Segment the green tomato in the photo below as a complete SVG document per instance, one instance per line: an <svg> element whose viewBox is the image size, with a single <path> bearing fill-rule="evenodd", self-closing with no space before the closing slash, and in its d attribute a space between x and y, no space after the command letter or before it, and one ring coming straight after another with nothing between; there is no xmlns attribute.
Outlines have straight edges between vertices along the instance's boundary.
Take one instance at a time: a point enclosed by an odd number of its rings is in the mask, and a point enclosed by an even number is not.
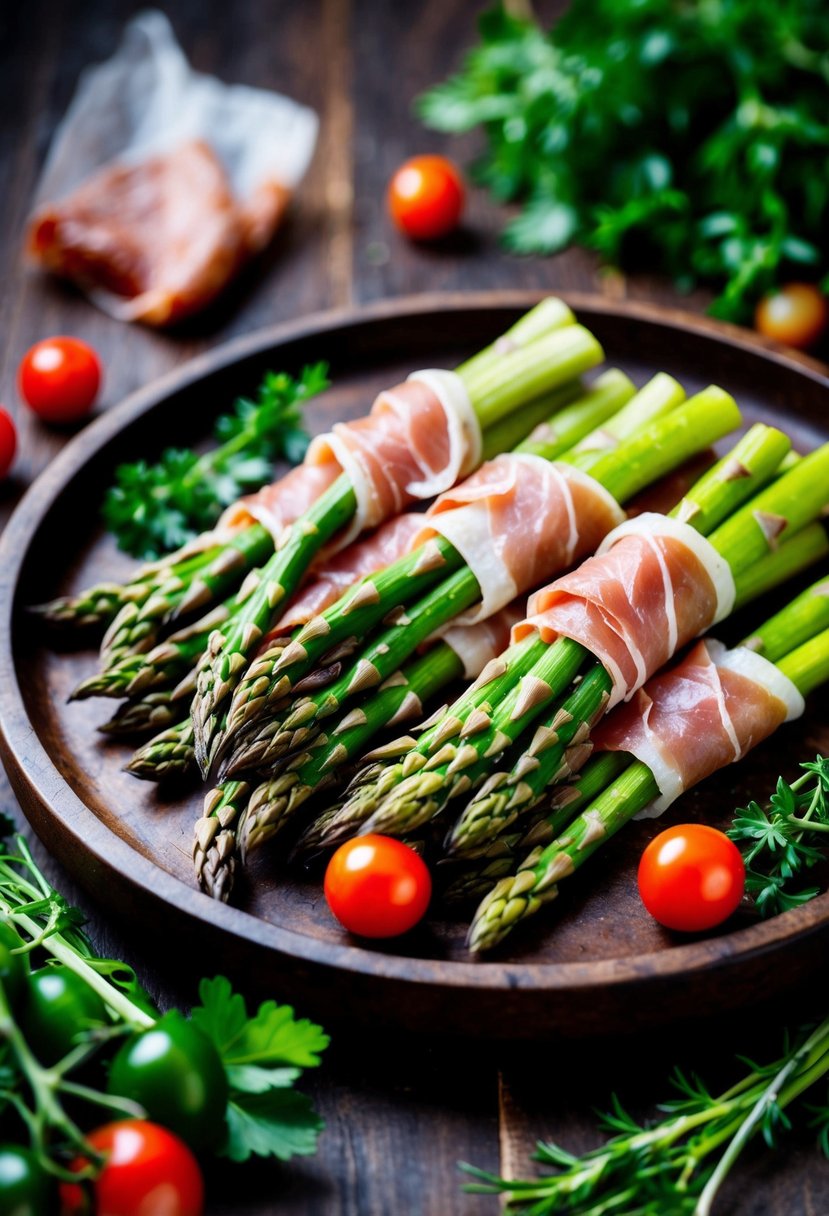
<svg viewBox="0 0 829 1216"><path fill-rule="evenodd" d="M0 1145L0 1210L6 1216L45 1216L55 1210L57 1197L53 1180L42 1167L34 1153L18 1145Z"/></svg>
<svg viewBox="0 0 829 1216"><path fill-rule="evenodd" d="M223 1131L228 1095L228 1085L223 1065L216 1049L207 1036L178 1012L173 1010L161 1017L155 1026L136 1034L123 1045L111 1064L108 1085L109 1093L134 1100L144 1108L149 1119L166 1127L181 1137L190 1147L201 1148L216 1144Z"/></svg>
<svg viewBox="0 0 829 1216"><path fill-rule="evenodd" d="M27 955L16 954L12 952L25 944L11 924L5 920L0 920L0 984L3 988L9 1005L14 1008L22 996L26 982L26 978L29 968Z"/></svg>
<svg viewBox="0 0 829 1216"><path fill-rule="evenodd" d="M50 1066L68 1054L89 1030L109 1023L105 1004L98 994L76 973L61 963L44 967L32 972L22 1004L24 1033L35 1054L44 1065Z"/></svg>

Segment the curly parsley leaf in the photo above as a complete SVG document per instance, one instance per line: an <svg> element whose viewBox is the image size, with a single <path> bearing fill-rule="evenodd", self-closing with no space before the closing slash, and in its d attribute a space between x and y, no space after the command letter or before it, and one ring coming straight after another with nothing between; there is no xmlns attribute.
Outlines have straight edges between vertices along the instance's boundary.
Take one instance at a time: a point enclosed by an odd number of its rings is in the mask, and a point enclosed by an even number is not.
<svg viewBox="0 0 829 1216"><path fill-rule="evenodd" d="M711 311L734 320L746 320L757 297L786 276L826 276L829 265L829 126L826 103L829 8L816 4L777 5L768 0L728 0L713 6L658 0L574 0L551 32L527 16L500 5L480 18L480 43L467 53L459 72L418 99L417 110L427 126L451 134L481 128L487 144L472 173L500 201L519 201L522 213L505 228L505 244L518 253L552 254L573 240L594 249L611 265L660 268L685 290L702 281L719 292Z"/></svg>
<svg viewBox="0 0 829 1216"><path fill-rule="evenodd" d="M143 460L118 466L115 483L107 492L103 506L103 518L122 549L139 558L154 558L176 549L215 524L222 510L244 493L253 492L272 477L274 460L283 458L295 464L303 460L310 438L302 425L301 410L306 402L329 386L327 364L319 363L305 367L298 378L275 372L266 372L255 399L239 398L232 412L219 418L214 433L219 446L200 456L188 449L167 448L154 465Z"/></svg>
<svg viewBox="0 0 829 1216"><path fill-rule="evenodd" d="M227 1118L227 1137L223 1152L234 1161L245 1161L250 1155L275 1156L284 1160L293 1155L314 1153L322 1121L314 1112L309 1099L291 1088L304 1068L316 1067L329 1039L319 1026L308 1020L295 1018L293 1009L268 1000L260 1005L254 1016L249 1016L243 996L233 991L228 980L221 976L201 982L199 993L201 1003L192 1010L192 1022L212 1040L223 1061L230 1090Z"/></svg>

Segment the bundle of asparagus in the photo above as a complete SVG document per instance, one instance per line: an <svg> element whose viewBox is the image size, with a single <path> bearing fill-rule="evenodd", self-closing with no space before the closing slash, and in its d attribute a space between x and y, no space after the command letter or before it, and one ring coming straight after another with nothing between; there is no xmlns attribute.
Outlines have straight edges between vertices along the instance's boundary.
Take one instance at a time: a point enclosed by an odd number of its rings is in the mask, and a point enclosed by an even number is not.
<svg viewBox="0 0 829 1216"><path fill-rule="evenodd" d="M459 614L473 608L482 598L482 577L488 576L492 549L519 545L516 528L528 529L520 510L491 521L488 534L473 553L469 544L464 553L440 535L427 550L449 575L420 600L409 599L400 614L401 579L391 567L383 578L364 583L321 618L311 620L276 657L276 662L256 664L232 701L221 750L227 754L232 740L236 750L225 760L224 771L233 775L269 766L301 747L306 749L326 718L340 711L344 702L389 678L428 636ZM682 389L668 376L657 376L610 421L568 449L564 445L572 432L557 419L555 439L519 447L558 465L576 465L618 502L626 501L739 424L739 411L730 396L713 386L681 406ZM562 543L561 497L550 493L535 506L532 564L506 570L496 565L508 599L569 564ZM327 648L345 634L364 636L371 626L397 609L399 614L356 655L334 683L312 696L294 696L297 682L308 678ZM597 542L595 501L575 503L569 524ZM453 522L482 502L477 498L448 513ZM580 403L565 411L567 423L580 417ZM355 614L355 601L361 608L370 601L371 613ZM424 560L426 548L414 551L418 561ZM609 516L599 514L599 521L606 529ZM401 575L412 556L399 565ZM607 452L608 436L615 446ZM462 532L456 523L450 534ZM441 528L440 514L433 523Z"/></svg>
<svg viewBox="0 0 829 1216"><path fill-rule="evenodd" d="M382 528L368 540L349 547L341 555L355 582L365 574L352 594L305 618L294 601L283 619L289 622L296 616L304 622L285 638L281 621L262 642L213 740L212 758L221 759L222 750L236 741L236 732L252 726L285 686L280 659L302 658L305 667L297 682L301 689L307 679L324 684L323 675L333 676L332 654L338 663L348 646L407 598L434 584L457 559L447 545L441 546L439 562L434 552L410 552L410 543L402 544L400 558L386 568L384 547L376 545ZM620 371L607 371L569 406L563 404L574 393L571 385L544 399L554 414L515 450L522 452L549 452L554 454L604 427L633 426L636 419L668 411L682 395L681 387L668 377L660 378L624 416L630 421L610 419L634 394L633 384ZM139 675L131 674L131 690L151 697L183 676L185 681L169 694L180 710L176 723L140 750L127 768L136 775L150 780L187 771L195 761L195 735L191 721L179 721L184 715L182 698L192 693L192 650L204 646L207 632L198 625L174 635L148 656L131 660L139 665ZM126 659L110 673L110 678L128 665ZM323 575L332 569L330 562L323 569ZM116 719L108 727L118 729ZM358 556L357 548L369 551Z"/></svg>
<svg viewBox="0 0 829 1216"><path fill-rule="evenodd" d="M352 796L339 817L338 831L351 819L355 829L406 835L441 812L451 799L476 788L479 794L454 827L449 840L450 855L467 855L483 848L533 804L525 777L542 764L542 755L549 750L553 773L563 765L572 772L586 759L590 723L606 709L614 684L608 671L585 646L565 636L549 645L537 631L530 631L484 672L478 683L426 730L402 760L372 764L356 781ZM754 567L777 539L768 533L768 519L781 520L785 510L791 534L815 518L825 504L829 446L804 459L746 503L745 499L772 475L788 445L779 431L753 427L731 454L712 469L671 513L705 535L718 560L724 558L735 576ZM520 755L518 781L510 791L506 809L488 800L507 774L491 774L506 750L514 745ZM650 641L681 645L675 624L672 638L663 611L661 618L643 612L640 624L653 636ZM583 564L581 571L604 570L608 560L595 558ZM694 597L688 594L685 610L694 608ZM665 573L657 568L661 587ZM549 715L537 725L546 708Z"/></svg>
<svg viewBox="0 0 829 1216"><path fill-rule="evenodd" d="M533 851L513 874L500 880L479 906L470 930L469 943L473 951L490 950L515 927L557 896L559 883L582 867L602 844L634 817L655 806L660 815L679 794L729 762L737 760L784 722L803 713L803 698L829 679L829 606L825 577L776 615L741 646L729 652L718 643L700 643L676 667L648 682L643 691L648 707L648 746L641 725L643 706L630 702L610 714L595 738L599 754L590 761L580 780L590 792L560 806L555 816L556 836L547 846ZM608 781L607 754L614 756Z"/></svg>
<svg viewBox="0 0 829 1216"><path fill-rule="evenodd" d="M437 628L481 596L480 584L467 564L372 639L367 647L334 682L291 703L288 694L295 693L297 676L306 681L321 648L340 641L344 630L360 635L371 622L365 617L356 626L349 620L353 601L367 599L375 618L395 604L383 597L380 578L359 586L354 593L308 624L286 647L282 640L254 666L233 700L225 738L247 725L242 745L225 765L232 778L261 767L274 768L291 755L289 775L259 787L243 820L242 846L245 850L275 833L278 824L314 792L323 773L329 777L355 753L339 736L359 722L362 746L384 725L384 697L365 699L322 734L322 724L355 696L381 683L408 679L408 673L399 674L402 662ZM675 404L682 391L668 376L655 379L602 428L602 435L590 434L563 458L588 466L598 485L611 486L623 500L718 438L740 418L729 396L713 387L682 407ZM223 849L228 866L232 855L231 828L251 792L249 783L230 780L207 796L204 816L197 826L197 872L203 881L205 869L200 838L215 832L217 816L221 821ZM555 443L533 445L547 456L556 455L569 428L561 423L583 419L582 405L577 403L557 419ZM287 713L275 713L260 727L258 719L282 694L289 706ZM532 565L539 577L549 576L562 563L560 551L552 548L549 567ZM619 445L610 454L595 455L595 445L607 441L608 431ZM211 884L227 894L230 881L217 879L218 861L209 867ZM769 447L780 461L788 443L778 432ZM539 511L549 510L550 527L562 527L551 504L540 504ZM668 414L642 427L642 417L669 409ZM386 586L395 586L386 570ZM251 738L251 718L257 727ZM632 430L632 438L618 442Z"/></svg>

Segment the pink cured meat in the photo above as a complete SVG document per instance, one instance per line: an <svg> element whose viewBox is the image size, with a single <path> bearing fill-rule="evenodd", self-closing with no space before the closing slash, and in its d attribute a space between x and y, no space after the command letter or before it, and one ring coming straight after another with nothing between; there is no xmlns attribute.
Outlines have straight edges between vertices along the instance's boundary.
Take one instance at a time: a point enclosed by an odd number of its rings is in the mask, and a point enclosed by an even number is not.
<svg viewBox="0 0 829 1216"><path fill-rule="evenodd" d="M255 521L265 526L277 542L284 528L300 518L343 473L349 477L358 504L352 521L325 550L327 555L344 548L363 532L396 515L414 501L443 493L480 463L482 434L462 380L454 373L433 368L414 373L407 381L378 395L367 418L335 425L330 433L317 436L310 445L304 463L273 484L227 508L219 522L218 530L239 530Z"/></svg>
<svg viewBox="0 0 829 1216"><path fill-rule="evenodd" d="M423 529L414 543L421 544L438 532L458 550L476 577L482 592L481 604L458 619L467 625L481 620L593 550L625 516L618 503L598 482L573 466L523 454L506 454L491 460L459 486L442 495L428 511Z"/></svg>
<svg viewBox="0 0 829 1216"><path fill-rule="evenodd" d="M284 528L302 516L333 483L340 474L340 467L332 460L328 465L304 463L291 470L279 480L236 502L226 509L218 523L217 530L237 531L256 522L264 526L277 542Z"/></svg>
<svg viewBox="0 0 829 1216"><path fill-rule="evenodd" d="M453 649L464 664L464 679L475 680L488 662L500 655L507 646L511 629L521 617L524 607L523 602L517 601L501 609L485 620L474 624L452 624L437 635Z"/></svg>
<svg viewBox="0 0 829 1216"><path fill-rule="evenodd" d="M338 537L339 548L350 542L361 532L397 514L412 502L442 493L479 465L481 454L481 432L463 382L455 373L432 369L414 373L408 380L378 395L367 418L335 425L330 433L318 436L311 444L305 462L328 469L332 463L349 477L357 500L357 510L350 526Z"/></svg>
<svg viewBox="0 0 829 1216"><path fill-rule="evenodd" d="M414 537L422 525L422 516L414 514L405 514L388 521L371 534L341 551L319 565L310 581L291 599L278 623L263 639L259 651L266 649L271 640L305 623L331 605L362 578L374 573L395 561L410 549Z"/></svg>
<svg viewBox="0 0 829 1216"><path fill-rule="evenodd" d="M734 587L729 567L711 545L687 525L658 515L644 514L614 530L596 555L530 598L528 617L512 631L515 642L535 630L550 644L558 637L572 638L596 656L610 674L613 684L609 707L629 698L685 644L725 616L733 607Z"/></svg>
<svg viewBox="0 0 829 1216"><path fill-rule="evenodd" d="M729 652L721 643L712 640L699 642L673 670L654 676L629 704L617 708L594 732L593 739L596 751L627 751L651 768L662 796L653 804L653 813L661 814L679 795L717 770L740 759L784 722L803 713L803 700L796 688L774 665L743 646Z"/></svg>

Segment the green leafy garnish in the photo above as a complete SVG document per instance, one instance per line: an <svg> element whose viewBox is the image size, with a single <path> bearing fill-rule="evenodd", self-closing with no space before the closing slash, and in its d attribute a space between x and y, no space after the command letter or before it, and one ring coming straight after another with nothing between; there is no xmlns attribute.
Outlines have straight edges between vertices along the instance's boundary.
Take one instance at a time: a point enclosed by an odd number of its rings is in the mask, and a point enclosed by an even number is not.
<svg viewBox="0 0 829 1216"><path fill-rule="evenodd" d="M99 1164L74 1110L80 1096L85 1119L94 1120L96 1106L109 1118L143 1114L135 1103L93 1086L96 1075L106 1076L105 1065L124 1038L154 1025L159 1016L130 967L118 960L98 958L81 928L82 916L51 885L36 865L23 837L17 836L0 843L0 920L17 934L21 944L14 951L27 956L35 967L56 959L97 992L106 1007L108 1022L87 1034L55 1067L43 1067L29 1043L25 1018L18 1020L0 981L0 1109L18 1135L36 1153L44 1169L55 1177L78 1180L69 1168L70 1159L79 1153L93 1161L86 1175L92 1176ZM304 1069L318 1066L329 1039L318 1025L295 1017L293 1009L268 999L249 1017L243 996L233 992L229 980L220 976L200 982L200 1003L191 1011L192 1022L213 1042L227 1074L229 1092L220 1154L240 1163L255 1155L287 1159L313 1153L323 1124L307 1096L292 1088ZM0 835L11 826L7 817L0 815ZM85 1073L93 1060L96 1069Z"/></svg>
<svg viewBox="0 0 829 1216"><path fill-rule="evenodd" d="M825 850L829 840L829 757L818 757L815 761L801 764L804 774L789 785L781 776L766 808L754 801L736 811L732 827L727 834L741 847L746 865L746 887L762 917L772 916L809 901L819 894L819 886L793 888L794 881L826 856Z"/></svg>
<svg viewBox="0 0 829 1216"><path fill-rule="evenodd" d="M507 1197L505 1212L532 1216L611 1216L710 1216L722 1186L746 1144L758 1133L770 1149L776 1148L792 1124L787 1108L829 1072L829 1020L786 1039L781 1056L763 1065L741 1057L746 1072L725 1093L715 1094L698 1077L675 1070L672 1080L676 1096L659 1107L665 1118L641 1125L628 1114L616 1096L601 1123L612 1137L599 1147L578 1156L553 1143L537 1143L535 1160L554 1171L531 1179L506 1179L462 1163L460 1168L475 1179L463 1189L472 1193L503 1194ZM829 1150L829 1108L812 1107L820 1147Z"/></svg>
<svg viewBox="0 0 829 1216"><path fill-rule="evenodd" d="M474 168L475 175L500 201L521 200L524 209L505 229L505 244L518 253L553 253L576 241L597 250L609 263L632 267L655 266L673 276L683 290L705 281L721 292L712 309L722 317L745 320L756 297L782 278L825 275L829 261L829 121L827 117L829 7L809 0L782 5L769 0L723 0L717 4L677 3L673 0L575 0L550 34L531 19L497 8L480 19L481 44L468 54L459 73L422 96L417 107L426 124L444 132L484 131L488 146Z"/></svg>
<svg viewBox="0 0 829 1216"><path fill-rule="evenodd" d="M223 509L243 494L259 488L273 476L273 461L282 458L296 464L303 459L310 437L301 424L301 406L329 385L327 364L319 363L305 367L296 379L285 373L267 372L254 400L239 398L232 412L217 419L214 435L220 446L199 457L189 449L167 448L155 465L142 460L117 467L115 484L107 492L103 507L104 520L123 550L137 557L152 559L177 548L214 525Z"/></svg>
<svg viewBox="0 0 829 1216"><path fill-rule="evenodd" d="M244 1161L252 1155L274 1156L285 1161L293 1155L310 1155L316 1150L317 1137L323 1125L307 1097L291 1088L304 1068L316 1067L329 1040L320 1027L307 1020L295 1018L293 1009L268 1000L249 1018L243 997L232 992L229 982L223 977L202 981L199 990L201 1004L192 1010L192 1021L212 1040L225 1066L230 1092L226 1118L227 1136L221 1153L234 1161Z"/></svg>

